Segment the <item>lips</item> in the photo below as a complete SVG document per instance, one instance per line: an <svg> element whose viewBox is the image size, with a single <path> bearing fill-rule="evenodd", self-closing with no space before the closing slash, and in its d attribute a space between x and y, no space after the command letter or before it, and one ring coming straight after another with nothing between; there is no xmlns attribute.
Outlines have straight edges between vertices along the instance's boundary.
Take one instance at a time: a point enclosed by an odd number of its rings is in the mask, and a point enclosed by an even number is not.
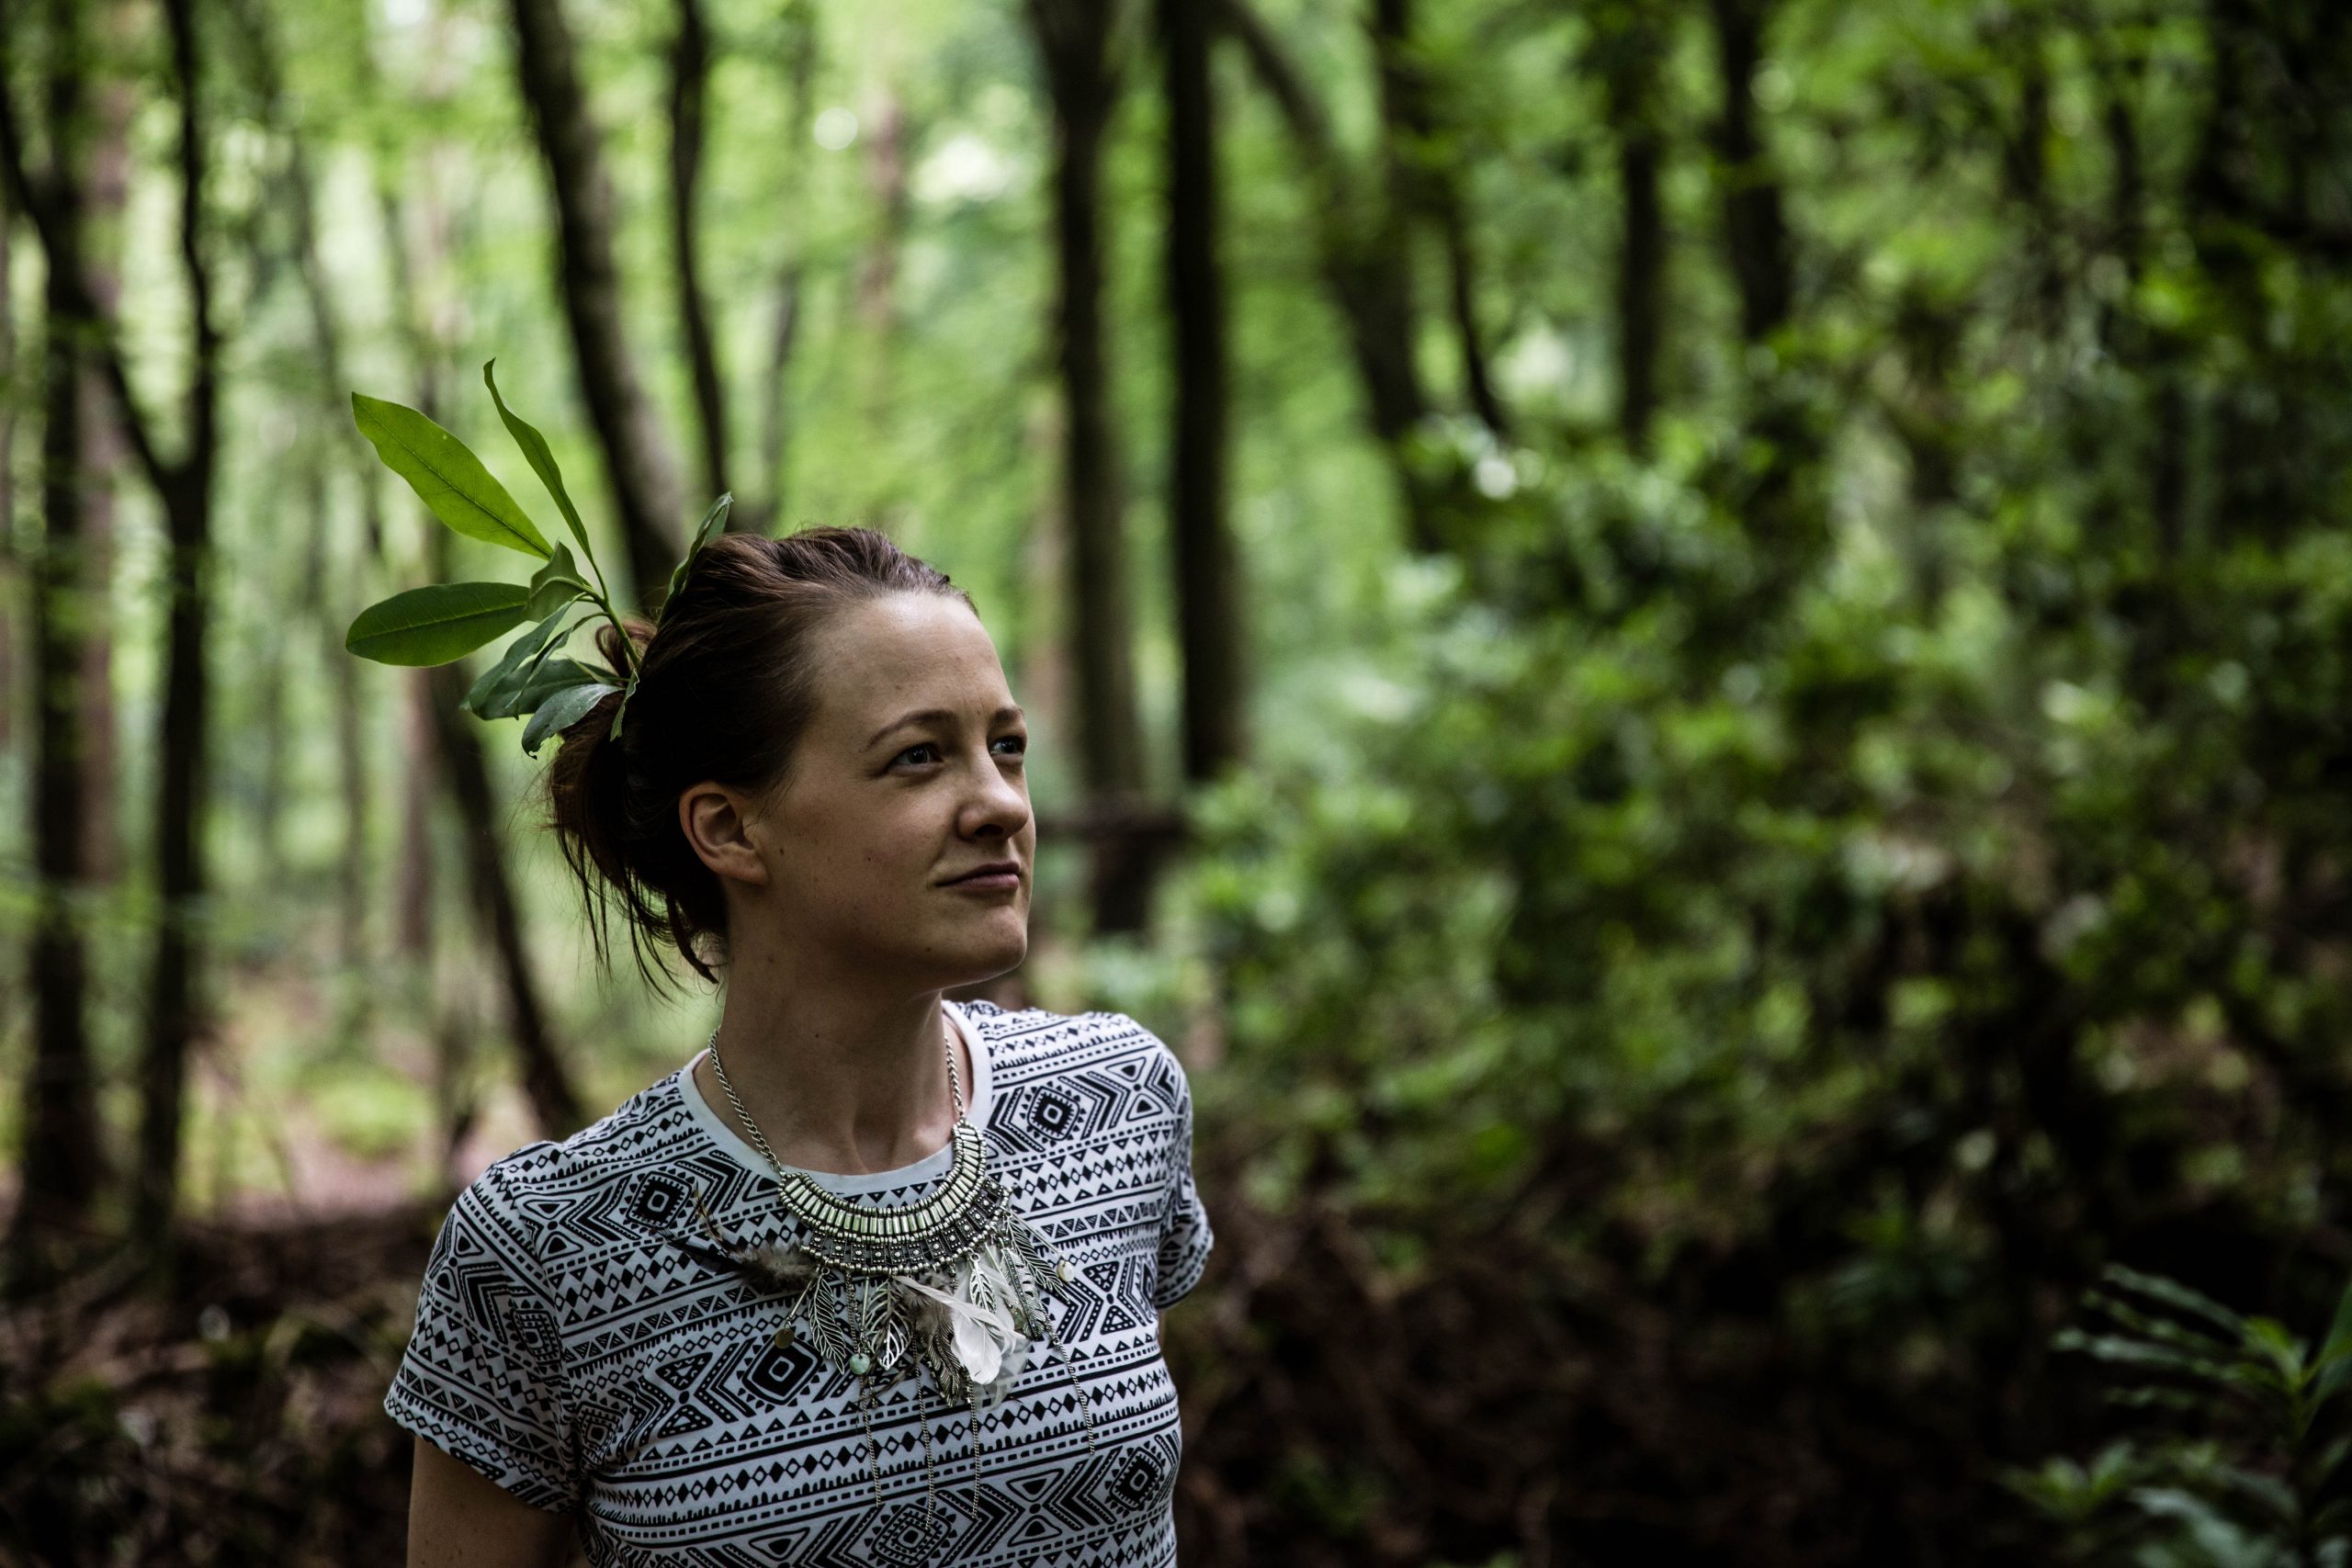
<svg viewBox="0 0 2352 1568"><path fill-rule="evenodd" d="M1018 880L1019 867L1015 863L1002 862L982 866L947 881L942 886L955 886L982 878L996 876L1011 876Z"/></svg>

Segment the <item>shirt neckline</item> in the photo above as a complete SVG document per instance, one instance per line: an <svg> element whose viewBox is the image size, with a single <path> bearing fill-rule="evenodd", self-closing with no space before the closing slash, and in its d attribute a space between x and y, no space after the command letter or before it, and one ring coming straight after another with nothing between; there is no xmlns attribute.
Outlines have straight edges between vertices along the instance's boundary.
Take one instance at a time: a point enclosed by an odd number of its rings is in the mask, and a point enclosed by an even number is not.
<svg viewBox="0 0 2352 1568"><path fill-rule="evenodd" d="M754 1175L774 1181L777 1168L718 1115L700 1089L694 1075L702 1058L709 1054L707 1045L677 1072L680 1093L691 1119L735 1162ZM892 1169L867 1173L837 1173L787 1166L784 1169L805 1175L820 1186L844 1195L882 1191L944 1175L954 1162L953 1136L944 1146L916 1161ZM965 1117L976 1126L984 1127L992 1094L992 1069L984 1032L976 1026L960 1003L942 998L941 1009L968 1046L974 1078Z"/></svg>

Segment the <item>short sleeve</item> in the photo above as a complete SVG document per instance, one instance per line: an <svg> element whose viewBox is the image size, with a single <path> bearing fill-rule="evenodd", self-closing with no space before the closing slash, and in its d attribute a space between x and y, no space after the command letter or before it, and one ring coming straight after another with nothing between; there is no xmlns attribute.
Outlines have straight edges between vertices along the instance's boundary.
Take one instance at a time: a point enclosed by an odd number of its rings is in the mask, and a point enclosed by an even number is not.
<svg viewBox="0 0 2352 1568"><path fill-rule="evenodd" d="M1170 1161L1170 1176L1159 1230L1153 1305L1163 1311L1190 1292L1204 1271L1214 1239L1209 1220L1195 1186L1192 1162L1193 1117L1189 1084L1181 1063L1170 1052L1167 1060L1173 1077L1178 1111L1178 1127Z"/></svg>
<svg viewBox="0 0 2352 1568"><path fill-rule="evenodd" d="M560 1343L553 1302L512 1196L494 1166L458 1195L438 1234L422 1281L413 1333L382 1405L391 1419L474 1468L527 1504L550 1511L569 1511L579 1500L580 1491L563 1393Z"/></svg>

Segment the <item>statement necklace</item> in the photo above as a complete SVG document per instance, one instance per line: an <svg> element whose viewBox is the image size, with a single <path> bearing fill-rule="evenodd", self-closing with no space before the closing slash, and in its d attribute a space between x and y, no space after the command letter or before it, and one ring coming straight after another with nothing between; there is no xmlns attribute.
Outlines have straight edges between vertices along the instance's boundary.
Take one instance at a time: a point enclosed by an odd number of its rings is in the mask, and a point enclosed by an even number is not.
<svg viewBox="0 0 2352 1568"><path fill-rule="evenodd" d="M950 1031L945 1037L946 1066L956 1111L949 1169L929 1198L896 1209L853 1204L779 1161L728 1077L714 1030L708 1045L715 1073L738 1117L776 1174L778 1203L791 1224L791 1238L747 1248L729 1244L696 1192L695 1203L719 1253L672 1237L674 1244L709 1261L730 1264L789 1303L774 1342L789 1346L802 1330L822 1362L855 1380L874 1497L881 1498L871 1410L876 1392L927 1371L941 1399L970 1406L977 1492L978 1415L1007 1393L1036 1340L1062 1355L1075 1402L1085 1418L1090 1453L1096 1448L1090 1400L1077 1382L1069 1349L1058 1341L1044 1298L1069 1299L1078 1270L1034 1225L1012 1212L1001 1179L989 1167L985 1139L967 1119ZM934 1518L935 1471L928 1412L923 1413L926 1526Z"/></svg>

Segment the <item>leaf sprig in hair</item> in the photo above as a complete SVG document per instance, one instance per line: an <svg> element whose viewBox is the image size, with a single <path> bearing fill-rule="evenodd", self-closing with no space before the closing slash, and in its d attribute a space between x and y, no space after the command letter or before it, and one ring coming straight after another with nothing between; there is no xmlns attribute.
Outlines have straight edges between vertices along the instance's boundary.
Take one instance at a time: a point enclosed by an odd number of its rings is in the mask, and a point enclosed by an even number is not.
<svg viewBox="0 0 2352 1568"><path fill-rule="evenodd" d="M510 410L495 386L492 360L483 366L484 379L503 424L557 505L594 582L582 574L568 543L551 544L494 475L462 441L416 409L353 393L355 422L384 463L405 480L437 519L460 535L534 557L543 563L526 584L479 581L432 584L397 593L361 611L346 632L346 650L377 662L411 667L450 663L526 622L530 625L473 683L460 705L481 718L526 717L523 749L534 758L548 735L580 719L610 694L623 694L610 733L618 739L642 667L636 646L621 624L582 520L544 436ZM626 671L567 657L561 651L571 634L600 614L615 627ZM710 507L669 581L669 599L683 588L702 548L725 526L732 498L723 494Z"/></svg>

